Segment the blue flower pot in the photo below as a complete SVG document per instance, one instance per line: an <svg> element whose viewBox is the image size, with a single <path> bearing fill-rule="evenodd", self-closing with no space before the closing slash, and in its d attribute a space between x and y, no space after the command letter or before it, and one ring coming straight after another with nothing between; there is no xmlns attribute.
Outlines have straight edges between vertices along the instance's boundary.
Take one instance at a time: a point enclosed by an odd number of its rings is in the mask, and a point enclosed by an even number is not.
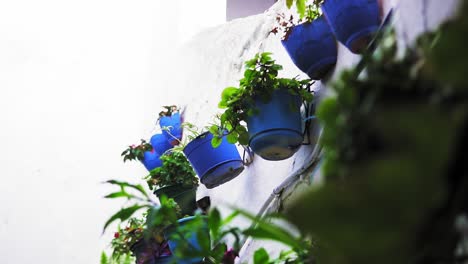
<svg viewBox="0 0 468 264"><path fill-rule="evenodd" d="M300 112L301 101L299 96L293 95L284 90L280 89L273 92L272 99L268 103L263 102L259 99L255 99L256 107L260 113L247 118L247 124L249 136L249 144L253 151L264 159L273 161L286 159L290 157L296 152L303 142L301 113Z"/></svg>
<svg viewBox="0 0 468 264"><path fill-rule="evenodd" d="M177 145L181 139L182 138L182 134L181 121L180 113L176 112L177 113L173 113L171 117L165 116L161 117L159 121L160 126L163 130L163 134L171 145ZM167 127L169 130L169 132L162 128Z"/></svg>
<svg viewBox="0 0 468 264"><path fill-rule="evenodd" d="M214 149L211 144L211 140L214 136L210 133L204 133L192 141L184 148L183 152L200 178L200 180L206 187L210 189L220 185L231 180L240 174L244 168L243 162L239 154L235 145L227 142L226 137L223 137L221 145Z"/></svg>
<svg viewBox="0 0 468 264"><path fill-rule="evenodd" d="M380 24L378 0L325 0L322 9L326 18L330 25L337 39L353 52L358 53L362 52L371 40L374 34L378 29Z"/></svg>
<svg viewBox="0 0 468 264"><path fill-rule="evenodd" d="M158 152L154 150L150 151L146 151L144 154L144 157L142 161L141 161L147 170L150 171L154 169L162 166L162 161L160 160L160 156Z"/></svg>
<svg viewBox="0 0 468 264"><path fill-rule="evenodd" d="M158 153L161 155L165 153L165 152L173 147L168 141L166 137L162 134L156 134L152 136L150 140L150 143L156 151Z"/></svg>
<svg viewBox="0 0 468 264"><path fill-rule="evenodd" d="M178 241L171 239L172 234L175 232L175 228L171 226L172 227L168 227L164 233L164 235L167 241L171 252L174 252L177 248L179 246ZM185 237L185 239L191 247L197 250L201 250L202 248L198 241L198 237L196 232L192 232L188 237ZM196 257L192 257L194 258L177 259L177 264L195 264L200 263L204 258ZM195 215L190 217L183 218L177 221L180 227L183 227L189 223L197 217ZM206 221L202 228L203 236L210 238L208 225L207 225Z"/></svg>
<svg viewBox="0 0 468 264"><path fill-rule="evenodd" d="M286 40L282 40L282 44L296 66L305 73L312 79L319 80L328 72L333 68L337 60L337 45L336 40L328 24L323 17L321 17L310 23L303 23L292 28L291 31Z"/></svg>

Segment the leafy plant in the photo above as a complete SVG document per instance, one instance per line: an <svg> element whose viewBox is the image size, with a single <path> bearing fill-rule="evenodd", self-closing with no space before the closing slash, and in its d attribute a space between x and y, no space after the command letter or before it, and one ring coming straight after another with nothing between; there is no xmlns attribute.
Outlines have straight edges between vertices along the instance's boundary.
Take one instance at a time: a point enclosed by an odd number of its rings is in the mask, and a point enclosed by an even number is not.
<svg viewBox="0 0 468 264"><path fill-rule="evenodd" d="M288 217L304 231L319 237L322 243L316 259L324 263L366 263L369 259L384 263L456 263L451 261L457 236L453 231L454 218L468 200L457 196L467 192L467 182L466 157L464 147L460 148L466 138L468 99L453 91L466 91L466 86L458 88L435 79L433 74L427 74L427 57L423 56L427 46L417 46L405 51L404 56L398 56L395 38L391 37L382 40L380 48L371 56L366 57L366 67L363 73L357 68L344 72L333 86L336 95L321 101L317 114L323 125L322 142L324 154L323 172L326 180L320 188L311 189L288 212ZM433 40L420 42L433 47Z"/></svg>
<svg viewBox="0 0 468 264"><path fill-rule="evenodd" d="M170 255L167 243L164 238L163 232L166 227L177 224L177 220L181 217L181 213L180 209L173 199L169 199L164 196L160 197L160 205L153 201L146 193L141 185L136 185L125 182L111 180L106 183L118 186L121 190L106 195L105 198L115 199L116 198L124 198L137 202L134 204L123 208L109 218L105 223L103 231L112 223L118 220L126 226L123 230L120 226L118 230L115 234L111 244L113 249L112 259L116 261L120 260L121 256L128 256L137 243L141 243L140 250L142 255L137 258L137 264L144 263L148 260L162 256ZM142 218L131 218L135 213L142 209L147 209ZM133 190L136 194L129 191Z"/></svg>
<svg viewBox="0 0 468 264"><path fill-rule="evenodd" d="M258 111L255 106L255 100L259 99L264 102L270 101L274 90L284 89L291 94L300 96L302 100L308 102L312 101L313 97L309 90L313 83L310 79L302 80L283 78L278 78L278 72L283 68L271 58L271 53L267 53L256 54L254 58L245 62L246 70L245 68L244 76L240 81L239 87L228 87L224 89L221 96L221 100L218 105L220 109L225 109L224 113L219 116L219 125L212 125L209 130L214 136L211 144L216 148L220 144L223 136L226 135L228 142L233 143L239 142L240 144L247 145L249 139L247 130L244 125L248 116L255 115Z"/></svg>
<svg viewBox="0 0 468 264"><path fill-rule="evenodd" d="M135 263L135 258L129 254L125 255L118 259L117 260L110 257L106 255L106 254L104 251L101 253L100 264L130 264Z"/></svg>
<svg viewBox="0 0 468 264"><path fill-rule="evenodd" d="M118 259L122 256L128 255L131 251L131 247L136 243L143 238L145 223L145 218L138 218L134 217L129 219L127 224L125 228L121 228L119 225L117 232L114 233L114 237L111 242L111 246L113 250L112 255L112 259Z"/></svg>
<svg viewBox="0 0 468 264"><path fill-rule="evenodd" d="M315 16L319 11L320 6L323 4L324 0L311 0L309 5L307 0L286 0L286 4L289 9L291 8L294 3L295 3L297 11L301 19L305 17L306 17L309 22L313 21L314 19L318 17L319 16Z"/></svg>
<svg viewBox="0 0 468 264"><path fill-rule="evenodd" d="M313 259L310 255L312 247L312 243L303 234L296 235L291 231L280 224L274 222L279 220L286 221L284 217L280 214L276 214L268 215L262 218L253 215L245 211L237 209L236 212L252 221L252 226L242 231L244 235L249 236L255 239L268 240L280 243L288 247L289 249L281 252L277 258L271 258L264 248L259 248L254 254L254 264L270 264L283 263L306 264L313 263Z"/></svg>
<svg viewBox="0 0 468 264"><path fill-rule="evenodd" d="M171 105L169 106L164 106L162 107L166 109L165 110L160 112L159 114L159 118L163 117L164 116L168 116L168 117L172 116L172 114L179 111L179 108L175 105Z"/></svg>
<svg viewBox="0 0 468 264"><path fill-rule="evenodd" d="M162 160L163 166L153 169L150 173L146 178L149 188L152 190L157 186L161 187L179 184L190 187L198 186L199 182L193 169L184 154L179 151L172 151L161 156L160 159Z"/></svg>
<svg viewBox="0 0 468 264"><path fill-rule="evenodd" d="M212 209L207 216L199 216L185 225L178 227L171 238L180 245L174 252L175 257L182 258L204 258L206 263L216 264L220 263L225 264L233 264L235 259L238 255L240 249L241 231L238 227L234 227L228 226L231 222L239 213L234 212L224 220L217 209ZM197 234L198 244L200 248L191 247L187 242L186 238L195 233ZM228 237L232 237L234 241L233 245L230 249L227 245L226 241ZM209 232L209 236L205 235Z"/></svg>
<svg viewBox="0 0 468 264"><path fill-rule="evenodd" d="M154 151L154 150L151 144L146 142L144 139L141 139L141 143L138 145L130 145L126 150L121 153L121 156L123 156L123 160L124 162L128 160L137 160L142 161L144 158L144 153L147 151Z"/></svg>
<svg viewBox="0 0 468 264"><path fill-rule="evenodd" d="M310 4L306 6L306 1L299 0L295 2L299 14L299 18L295 19L293 15L288 16L284 13L278 14L276 18L276 24L270 32L276 35L281 32L282 40L287 40L293 28L297 25L304 23L310 23L321 16L322 16L322 12L320 6L323 2L323 0L315 0ZM291 8L293 1L287 1L288 8Z"/></svg>
<svg viewBox="0 0 468 264"><path fill-rule="evenodd" d="M103 233L109 225L118 220L123 223L128 220L138 211L142 209L147 209L148 220L149 219L147 223L149 228L153 228L161 224L172 223L177 220L177 217L180 216L180 209L173 199L168 199L164 196L160 198L160 204L159 204L152 200L140 184L132 184L125 182L114 180L110 180L105 183L118 186L121 190L106 195L105 198L112 199L121 198L125 198L130 201L137 201L132 205L128 206L121 209L107 220L104 226ZM128 191L130 190L136 192L136 194Z"/></svg>

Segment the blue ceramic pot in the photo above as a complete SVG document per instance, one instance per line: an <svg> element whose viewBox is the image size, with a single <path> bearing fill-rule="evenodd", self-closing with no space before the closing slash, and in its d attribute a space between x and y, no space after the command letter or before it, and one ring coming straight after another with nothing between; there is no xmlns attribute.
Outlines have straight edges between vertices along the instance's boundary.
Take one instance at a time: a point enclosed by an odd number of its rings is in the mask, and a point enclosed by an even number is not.
<svg viewBox="0 0 468 264"><path fill-rule="evenodd" d="M156 134L152 136L150 140L150 143L156 151L158 153L161 155L165 153L165 152L173 147L168 141L166 137L162 134Z"/></svg>
<svg viewBox="0 0 468 264"><path fill-rule="evenodd" d="M347 47L354 53L359 53L363 51L372 38L373 34L378 30L380 24L378 0L325 0L322 9L326 18L330 25L337 39Z"/></svg>
<svg viewBox="0 0 468 264"><path fill-rule="evenodd" d="M243 162L239 154L235 145L227 142L226 137L223 137L221 145L214 149L211 144L211 140L214 136L210 133L204 133L192 141L184 148L183 152L200 178L200 180L206 187L210 189L229 181L239 175L243 171L244 167Z"/></svg>
<svg viewBox="0 0 468 264"><path fill-rule="evenodd" d="M337 60L337 44L334 36L328 24L323 17L317 19L310 23L303 23L292 28L291 31L286 40L282 40L282 44L296 66L311 78L317 80L322 78L329 70L333 68Z"/></svg>
<svg viewBox="0 0 468 264"><path fill-rule="evenodd" d="M165 116L161 117L159 121L160 127L162 128L166 127L169 128L169 132L164 129L163 130L163 134L169 142L173 145L177 145L179 141L177 140L181 140L182 136L181 120L180 113L176 112L177 113L173 113L171 117Z"/></svg>
<svg viewBox="0 0 468 264"><path fill-rule="evenodd" d="M249 144L253 151L264 159L273 161L286 159L290 157L296 152L303 142L301 113L300 112L301 101L299 96L293 95L284 90L280 89L273 92L272 99L268 103L263 102L259 99L255 99L256 107L260 113L247 118L247 124L249 135Z"/></svg>
<svg viewBox="0 0 468 264"><path fill-rule="evenodd" d="M164 235L168 243L171 252L174 252L177 248L179 246L178 241L171 239L171 236L175 231L174 227L168 227L164 233ZM199 250L201 250L201 246L198 242L198 237L196 232L192 232L188 237L185 237L185 239L192 248ZM203 258L194 258L178 259L177 262L179 264L196 264L201 262ZM183 218L178 221L179 226L183 228L186 225L196 218L196 216L189 217ZM205 237L210 238L208 225L207 225L206 220L202 229Z"/></svg>
<svg viewBox="0 0 468 264"><path fill-rule="evenodd" d="M144 153L144 157L142 161L141 161L147 170L150 171L154 169L162 166L162 161L160 160L160 156L158 152L153 149L152 151L147 151Z"/></svg>

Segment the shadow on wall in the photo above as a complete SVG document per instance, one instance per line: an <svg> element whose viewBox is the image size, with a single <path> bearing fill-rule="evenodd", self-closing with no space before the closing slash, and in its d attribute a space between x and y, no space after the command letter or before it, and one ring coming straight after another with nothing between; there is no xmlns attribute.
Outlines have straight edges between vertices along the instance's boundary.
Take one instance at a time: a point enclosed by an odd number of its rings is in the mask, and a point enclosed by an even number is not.
<svg viewBox="0 0 468 264"><path fill-rule="evenodd" d="M254 0L256 1L248 0L227 0L226 11L226 17L228 22L234 19L258 14L262 13L272 6L278 0Z"/></svg>

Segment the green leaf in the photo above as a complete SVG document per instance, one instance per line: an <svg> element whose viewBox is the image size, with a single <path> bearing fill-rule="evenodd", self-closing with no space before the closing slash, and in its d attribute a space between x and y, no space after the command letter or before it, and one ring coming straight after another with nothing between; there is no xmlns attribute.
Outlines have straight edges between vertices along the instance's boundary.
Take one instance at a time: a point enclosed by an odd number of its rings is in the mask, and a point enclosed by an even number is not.
<svg viewBox="0 0 468 264"><path fill-rule="evenodd" d="M136 190L142 194L146 197L148 198L148 196L142 185L138 184L134 185L127 182L125 182L114 180L110 180L105 182L107 183L120 186L121 188L128 187Z"/></svg>
<svg viewBox="0 0 468 264"><path fill-rule="evenodd" d="M240 144L245 146L249 144L249 136L247 131L240 133L239 134L238 141Z"/></svg>
<svg viewBox="0 0 468 264"><path fill-rule="evenodd" d="M286 0L286 4L288 9L290 9L292 7L293 1L294 0Z"/></svg>
<svg viewBox="0 0 468 264"><path fill-rule="evenodd" d="M104 251L101 253L100 264L109 264L109 261L107 256L105 252Z"/></svg>
<svg viewBox="0 0 468 264"><path fill-rule="evenodd" d="M286 229L274 224L268 222L268 221L259 218L243 210L237 209L241 215L253 221L257 225L244 231L246 234L254 236L255 235L259 235L258 239L259 238L263 238L273 240L284 244L296 249L300 249L303 248L302 242L298 239Z"/></svg>
<svg viewBox="0 0 468 264"><path fill-rule="evenodd" d="M305 16L306 6L306 0L296 0L296 6L298 13L300 16L300 18L303 18Z"/></svg>
<svg viewBox="0 0 468 264"><path fill-rule="evenodd" d="M129 198L136 197L124 191L119 191L121 192L115 192L107 195L103 198L116 198L125 197Z"/></svg>
<svg viewBox="0 0 468 264"><path fill-rule="evenodd" d="M119 211L108 219L105 224L103 229L103 233L109 225L115 221L120 219L121 222L128 220L135 212L142 208L146 207L146 205L140 205L136 204L130 207L124 208Z"/></svg>
<svg viewBox="0 0 468 264"><path fill-rule="evenodd" d="M226 136L227 141L232 144L235 144L238 140L238 134L234 131L231 132L231 133Z"/></svg>
<svg viewBox="0 0 468 264"><path fill-rule="evenodd" d="M208 225L215 239L217 238L219 231L219 230L221 227L221 216L218 210L215 207L210 213L208 220Z"/></svg>
<svg viewBox="0 0 468 264"><path fill-rule="evenodd" d="M269 256L266 250L263 247L255 251L254 256L254 264L268 264L269 262Z"/></svg>
<svg viewBox="0 0 468 264"><path fill-rule="evenodd" d="M215 148L219 147L222 142L222 138L215 136L214 135L211 141L212 147Z"/></svg>

